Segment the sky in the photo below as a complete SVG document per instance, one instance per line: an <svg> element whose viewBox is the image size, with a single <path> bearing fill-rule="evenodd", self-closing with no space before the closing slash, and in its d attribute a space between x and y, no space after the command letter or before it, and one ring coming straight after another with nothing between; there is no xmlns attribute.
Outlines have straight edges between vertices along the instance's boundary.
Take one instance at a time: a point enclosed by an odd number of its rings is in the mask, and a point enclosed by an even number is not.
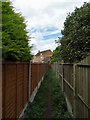
<svg viewBox="0 0 90 120"><path fill-rule="evenodd" d="M74 11L75 7L80 7L82 6L84 2L89 2L90 0L13 0L13 5L15 8L15 10L21 12L22 14L25 18L26 24L27 24L27 28L26 28L29 33L28 35L30 35L31 39L29 42L29 45L33 45L32 52L32 54L36 54L39 50L41 51L45 50L50 49L53 51L57 46L57 43L56 45L55 40L58 40L58 37L62 37L61 30L63 30L64 24L65 19L69 12L71 12L70 13Z"/></svg>

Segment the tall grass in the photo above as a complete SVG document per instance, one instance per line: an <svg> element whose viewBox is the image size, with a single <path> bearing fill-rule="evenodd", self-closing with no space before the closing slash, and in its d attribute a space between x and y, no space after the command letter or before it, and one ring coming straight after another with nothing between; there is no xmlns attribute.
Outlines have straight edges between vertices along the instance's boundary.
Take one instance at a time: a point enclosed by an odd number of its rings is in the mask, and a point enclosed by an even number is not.
<svg viewBox="0 0 90 120"><path fill-rule="evenodd" d="M52 69L48 69L48 70L45 75L44 80L41 85L33 102L34 103L29 103L29 104L25 112L24 113L23 119L24 118L45 118L46 109L48 96L48 84L50 84L51 94L52 109L53 107L52 114L52 118L61 118L65 119L70 118L70 119L72 118L70 113L67 111L67 107L64 95L61 90L59 83L59 81L54 72Z"/></svg>

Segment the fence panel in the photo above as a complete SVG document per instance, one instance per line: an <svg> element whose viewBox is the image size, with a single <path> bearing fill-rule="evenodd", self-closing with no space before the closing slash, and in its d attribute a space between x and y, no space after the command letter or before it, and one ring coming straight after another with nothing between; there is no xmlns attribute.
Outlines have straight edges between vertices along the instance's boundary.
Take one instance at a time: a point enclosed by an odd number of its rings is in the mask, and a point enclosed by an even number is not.
<svg viewBox="0 0 90 120"><path fill-rule="evenodd" d="M29 93L28 95L29 85L29 68L28 64L25 64L24 67L24 108L27 103L29 99Z"/></svg>
<svg viewBox="0 0 90 120"><path fill-rule="evenodd" d="M24 82L23 75L23 66L24 65L20 64L18 65L17 66L17 97L18 95L17 100L17 116L20 115L21 112L23 108L23 96L24 98L23 94L24 90L23 92L23 80Z"/></svg>
<svg viewBox="0 0 90 120"><path fill-rule="evenodd" d="M41 63L36 64L38 63L32 63L31 66L31 76L30 89L31 87L30 92L31 96L34 91L37 86L38 88L38 84L42 79L42 78L44 75L46 71L48 64L44 63L43 64Z"/></svg>
<svg viewBox="0 0 90 120"><path fill-rule="evenodd" d="M38 78L37 80L38 76L38 64L31 64L31 81L30 86L31 84L30 89L31 87L30 92L30 94L32 94L38 83Z"/></svg>
<svg viewBox="0 0 90 120"><path fill-rule="evenodd" d="M2 62L0 60L0 120L2 117Z"/></svg>
<svg viewBox="0 0 90 120"><path fill-rule="evenodd" d="M4 102L3 100L4 104L3 103L4 107L3 105L4 113L4 117L7 118L16 118L16 65L12 64L6 64L4 67L4 75L5 75L3 80L5 81L1 81L5 83L3 83L4 87L4 92L3 90L4 94L3 92L4 96Z"/></svg>
<svg viewBox="0 0 90 120"><path fill-rule="evenodd" d="M74 96L73 91L74 93L73 89L74 91L73 86L73 64L63 64L63 90L67 99L67 101L69 108L70 112L72 112L73 106L73 102Z"/></svg>
<svg viewBox="0 0 90 120"><path fill-rule="evenodd" d="M90 118L90 69L89 67L87 75L88 81L88 101L89 109L88 114L88 118ZM89 60L89 62L90 62L90 61Z"/></svg>
<svg viewBox="0 0 90 120"><path fill-rule="evenodd" d="M14 62L4 62L2 68L2 73L3 71L2 78L3 91L2 95L3 93L3 99L2 97L3 101L2 106L3 118L15 118L19 117L25 106L25 105L28 101L28 87L29 73L28 75L29 71L29 63L25 63L23 62L19 63L18 61L18 63Z"/></svg>
<svg viewBox="0 0 90 120"><path fill-rule="evenodd" d="M64 79L68 81L67 82L73 87L73 64L64 64L63 66L64 72L63 70L64 74L63 72L64 76Z"/></svg>
<svg viewBox="0 0 90 120"><path fill-rule="evenodd" d="M63 64L59 63L58 69L59 73L59 77L60 85L62 88L62 92L63 90Z"/></svg>
<svg viewBox="0 0 90 120"><path fill-rule="evenodd" d="M38 83L41 82L42 78L44 75L48 66L48 64L31 64L31 72L30 70L30 66L28 62L3 62L2 69L2 99L3 103L2 101L2 110L3 118L7 119L7 118L11 119L14 118L18 118L21 114L29 100L29 92L32 96L32 94L36 87L38 88L40 84ZM31 73L31 77L30 75ZM30 89L30 93L29 91Z"/></svg>
<svg viewBox="0 0 90 120"><path fill-rule="evenodd" d="M90 110L90 105L89 101L90 95L90 90L89 92L90 88L90 81L89 83L90 79L90 66L88 65L89 66L82 64L84 65L77 65L78 67L78 71L77 78L79 78L75 80L77 80L77 88L76 86L77 90L77 107L76 112L77 110L77 116L80 118L88 118L90 113L89 114ZM82 110L82 114L78 114L80 110Z"/></svg>
<svg viewBox="0 0 90 120"><path fill-rule="evenodd" d="M58 76L57 71L59 71L59 76L60 82L62 89L62 91L64 91L66 98L69 111L74 113L74 117L81 118L90 118L90 56L88 56L88 57L78 63L73 64L63 63L59 63L59 66L58 63L54 63L53 66L53 68Z"/></svg>

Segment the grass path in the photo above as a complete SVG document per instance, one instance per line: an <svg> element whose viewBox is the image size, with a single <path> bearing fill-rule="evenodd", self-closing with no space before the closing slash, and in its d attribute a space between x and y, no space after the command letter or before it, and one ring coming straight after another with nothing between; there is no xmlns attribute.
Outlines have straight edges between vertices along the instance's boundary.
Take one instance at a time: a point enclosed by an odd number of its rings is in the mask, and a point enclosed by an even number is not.
<svg viewBox="0 0 90 120"><path fill-rule="evenodd" d="M52 118L52 111L53 107L52 109L52 103L51 90L51 86L50 79L48 79L48 83L47 87L48 91L47 94L47 100L46 113L45 118Z"/></svg>
<svg viewBox="0 0 90 120"><path fill-rule="evenodd" d="M25 112L24 113L23 119L24 118L30 118L28 119L33 118L65 118L63 119L71 118L71 117L70 113L67 112L67 108L65 99L63 94L59 85L59 81L56 76L52 69L49 69L45 75L44 81L42 83L38 91L36 96L35 97L34 101L31 104L30 102Z"/></svg>

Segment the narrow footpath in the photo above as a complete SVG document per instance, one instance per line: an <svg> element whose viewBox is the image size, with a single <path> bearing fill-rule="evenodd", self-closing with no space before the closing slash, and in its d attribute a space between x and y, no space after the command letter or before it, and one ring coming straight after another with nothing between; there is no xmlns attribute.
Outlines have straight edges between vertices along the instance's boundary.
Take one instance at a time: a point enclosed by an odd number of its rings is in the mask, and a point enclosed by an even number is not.
<svg viewBox="0 0 90 120"><path fill-rule="evenodd" d="M45 75L44 80L41 85L37 93L33 102L31 103L29 103L29 104L26 110L25 110L23 118L30 118L28 119L33 118L65 118L63 119L70 118L71 120L71 116L70 114L67 110L67 106L66 103L65 98L61 90L59 83L59 81L54 72L52 69L49 69Z"/></svg>
<svg viewBox="0 0 90 120"><path fill-rule="evenodd" d="M52 112L53 108L52 107L52 103L51 90L51 84L49 79L47 88L48 90L47 96L47 100L46 113L45 118L52 118Z"/></svg>

